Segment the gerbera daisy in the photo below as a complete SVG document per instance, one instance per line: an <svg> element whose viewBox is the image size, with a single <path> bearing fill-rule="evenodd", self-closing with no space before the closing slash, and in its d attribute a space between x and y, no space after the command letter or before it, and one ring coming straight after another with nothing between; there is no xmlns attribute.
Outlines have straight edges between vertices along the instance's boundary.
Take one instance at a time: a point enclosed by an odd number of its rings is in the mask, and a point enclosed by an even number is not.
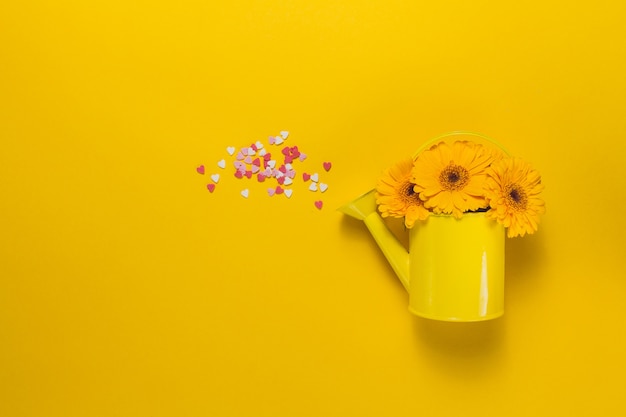
<svg viewBox="0 0 626 417"><path fill-rule="evenodd" d="M412 228L416 220L425 220L430 213L424 206L419 196L413 189L414 185L410 180L413 163L412 159L408 158L403 160L386 170L379 180L376 189L376 202L382 217L386 217L390 216L399 218L404 217L404 223L407 228Z"/></svg>
<svg viewBox="0 0 626 417"><path fill-rule="evenodd" d="M415 184L414 191L419 194L426 208L432 208L435 213L453 214L456 218L460 218L464 212L488 207L483 194L483 184L486 177L485 170L493 162L495 153L482 145L464 141L457 141L450 145L445 142L441 142L420 154L416 160L412 172L411 181Z"/></svg>
<svg viewBox="0 0 626 417"><path fill-rule="evenodd" d="M506 227L508 237L523 236L527 233L531 234L536 231L539 221L539 216L545 212L544 202L539 196L544 187L541 183L540 174L527 163L519 158L506 158L493 164L487 171L487 178L485 182L485 196L491 208L487 213L487 217L495 219Z"/></svg>

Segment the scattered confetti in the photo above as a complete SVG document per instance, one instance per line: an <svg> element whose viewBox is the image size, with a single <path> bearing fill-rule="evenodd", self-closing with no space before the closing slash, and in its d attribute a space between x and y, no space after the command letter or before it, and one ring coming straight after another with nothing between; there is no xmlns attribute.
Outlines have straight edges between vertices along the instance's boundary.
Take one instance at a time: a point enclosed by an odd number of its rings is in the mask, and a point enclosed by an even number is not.
<svg viewBox="0 0 626 417"><path fill-rule="evenodd" d="M300 167L304 167L303 162L309 159L308 155L300 150L298 144L293 144L283 145L290 135L289 131L283 130L276 135L269 136L267 141L263 142L258 140L246 146L237 147L233 146L226 146L226 152L229 156L218 161L217 166L222 169L226 169L227 165L232 164L235 178L243 180L256 178L256 182L267 184L267 193L269 197L276 195L284 194L287 199L291 199L294 193L292 186L297 184ZM302 172L301 177L303 183L311 182L304 186L313 192L319 191L324 194L329 188L324 174ZM213 183L207 183L206 187L210 194L214 192L221 177L219 173L213 173L209 176ZM322 165L325 172L329 172L332 166L331 161L323 161ZM239 192L242 197L248 199L251 193L248 187ZM198 174L205 175L205 165L199 165L195 168ZM313 205L320 211L323 206L323 200L316 200ZM276 146L273 157L269 145Z"/></svg>

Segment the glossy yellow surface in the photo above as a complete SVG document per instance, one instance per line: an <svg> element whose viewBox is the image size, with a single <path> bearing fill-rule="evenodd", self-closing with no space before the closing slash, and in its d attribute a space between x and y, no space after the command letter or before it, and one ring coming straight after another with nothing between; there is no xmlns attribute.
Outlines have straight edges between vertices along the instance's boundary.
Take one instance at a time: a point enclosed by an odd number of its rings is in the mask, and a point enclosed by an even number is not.
<svg viewBox="0 0 626 417"><path fill-rule="evenodd" d="M505 255L504 228L492 220L486 218L484 213L464 214L462 219L458 220L451 216L430 216L428 220L410 230L410 311L420 316L433 319L451 321L476 321L494 319L504 314Z"/></svg>
<svg viewBox="0 0 626 417"><path fill-rule="evenodd" d="M626 31L624 1L565 2L415 1L150 1L0 1L0 415L10 417L71 416L527 416L532 415L617 416L626 414L623 391L626 368L626 325L625 188ZM513 154L528 161L543 174L547 212L536 235L506 240L506 313L499 319L473 323L449 323L423 319L407 313L408 296L363 223L335 210L373 187L381 171L434 137L455 130L477 131L497 140ZM250 198L239 196L240 180L225 174L213 195L206 190L207 177L194 172L199 163L214 167L229 145L243 146L284 129L309 157L306 167L319 171L329 185L322 211L312 205L319 197L297 182L292 199L266 197L262 184L250 183ZM322 171L321 162L333 161L331 172Z"/></svg>

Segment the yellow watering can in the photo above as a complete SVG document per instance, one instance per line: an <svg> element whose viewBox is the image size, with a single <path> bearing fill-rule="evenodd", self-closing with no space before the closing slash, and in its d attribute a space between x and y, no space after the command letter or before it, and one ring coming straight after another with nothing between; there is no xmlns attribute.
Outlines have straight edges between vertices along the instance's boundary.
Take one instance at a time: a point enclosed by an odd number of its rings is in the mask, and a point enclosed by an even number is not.
<svg viewBox="0 0 626 417"><path fill-rule="evenodd" d="M375 190L371 190L339 209L342 213L363 221L409 294L409 310L416 315L430 319L462 322L488 320L501 316L504 312L504 257L505 235L504 227L497 222L486 218L484 212L464 213L460 220L450 215L430 215L427 220L416 223L409 231L409 252L387 226L377 210ZM507 153L503 148L492 140L477 134L465 132L454 132L434 139L420 148L415 156L434 142L464 140L476 142L488 142L491 146L495 145Z"/></svg>

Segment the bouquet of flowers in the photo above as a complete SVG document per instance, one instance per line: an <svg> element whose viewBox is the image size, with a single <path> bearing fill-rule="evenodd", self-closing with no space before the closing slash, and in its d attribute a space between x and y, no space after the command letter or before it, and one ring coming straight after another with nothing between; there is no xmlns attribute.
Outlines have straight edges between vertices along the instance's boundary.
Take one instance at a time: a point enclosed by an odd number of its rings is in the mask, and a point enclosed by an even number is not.
<svg viewBox="0 0 626 417"><path fill-rule="evenodd" d="M466 140L458 140L451 143L441 141L420 153L414 158L406 158L385 171L378 181L376 189L376 202L381 216L403 218L406 228L412 228L417 221L426 221L430 215L451 215L460 220L465 213L485 212L487 217L496 221L506 228L508 237L522 236L534 233L537 229L541 214L546 211L541 195L543 188L540 174L521 158L508 156L498 148Z"/></svg>

